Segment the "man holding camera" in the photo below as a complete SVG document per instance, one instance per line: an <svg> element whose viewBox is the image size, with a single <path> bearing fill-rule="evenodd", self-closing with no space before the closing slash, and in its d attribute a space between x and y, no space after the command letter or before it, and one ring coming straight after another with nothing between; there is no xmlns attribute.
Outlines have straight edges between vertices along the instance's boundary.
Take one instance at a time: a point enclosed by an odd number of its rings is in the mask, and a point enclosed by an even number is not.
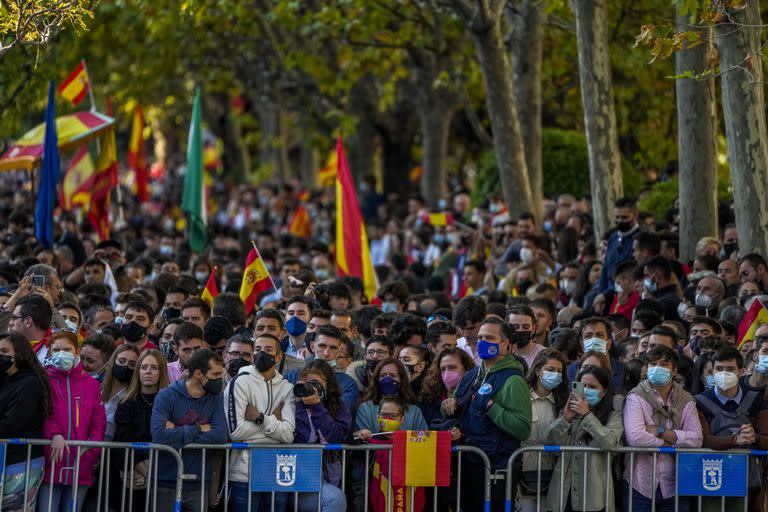
<svg viewBox="0 0 768 512"><path fill-rule="evenodd" d="M280 340L272 334L264 333L255 338L253 364L242 367L229 383L224 391L225 414L231 441L238 442L271 444L278 443L292 443L294 439L295 421L295 405L292 385L276 370L284 355L280 346ZM249 450L233 450L230 461L230 473L232 504L234 511L247 510L250 456ZM268 509L271 505L271 493L259 493L251 498L260 501L262 508ZM280 511L283 507L279 505L287 500L287 494L275 493L275 508Z"/></svg>

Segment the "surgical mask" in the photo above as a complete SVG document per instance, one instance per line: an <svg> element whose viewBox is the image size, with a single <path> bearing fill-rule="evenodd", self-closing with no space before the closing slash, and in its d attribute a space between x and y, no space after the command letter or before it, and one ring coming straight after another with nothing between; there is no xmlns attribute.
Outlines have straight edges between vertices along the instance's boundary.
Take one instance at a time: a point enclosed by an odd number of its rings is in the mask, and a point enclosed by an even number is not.
<svg viewBox="0 0 768 512"><path fill-rule="evenodd" d="M254 365L257 371L264 373L268 371L274 367L276 363L276 357L263 351L259 351L254 357Z"/></svg>
<svg viewBox="0 0 768 512"><path fill-rule="evenodd" d="M514 331L511 336L510 340L513 344L517 344L518 348L524 348L529 345L532 339L532 333L527 331Z"/></svg>
<svg viewBox="0 0 768 512"><path fill-rule="evenodd" d="M332 359L330 360L326 360L326 363L333 369L335 369L337 366L337 361L336 359Z"/></svg>
<svg viewBox="0 0 768 512"><path fill-rule="evenodd" d="M0 373L4 373L12 367L14 363L13 357L8 355L0 355Z"/></svg>
<svg viewBox="0 0 768 512"><path fill-rule="evenodd" d="M532 250L528 248L524 247L520 249L519 256L520 260L525 263L531 263L534 259L534 254Z"/></svg>
<svg viewBox="0 0 768 512"><path fill-rule="evenodd" d="M649 366L647 372L647 377L649 381L652 385L657 387L666 386L671 380L671 373L670 369L665 367L659 366Z"/></svg>
<svg viewBox="0 0 768 512"><path fill-rule="evenodd" d="M379 427L381 432L392 432L398 430L402 424L402 420L397 420L379 417L378 419Z"/></svg>
<svg viewBox="0 0 768 512"><path fill-rule="evenodd" d="M133 369L126 365L119 365L115 364L112 369L112 375L114 379L123 384L129 383L133 377L134 369Z"/></svg>
<svg viewBox="0 0 768 512"><path fill-rule="evenodd" d="M550 391L558 387L562 382L562 374L559 372L555 372L544 370L541 377L541 383L544 388Z"/></svg>
<svg viewBox="0 0 768 512"><path fill-rule="evenodd" d="M496 358L500 353L500 345L483 339L479 339L477 343L477 353L479 358L484 360Z"/></svg>
<svg viewBox="0 0 768 512"><path fill-rule="evenodd" d="M552 221L545 221L543 225L544 229L547 233L551 233L554 229L554 225L553 225Z"/></svg>
<svg viewBox="0 0 768 512"><path fill-rule="evenodd" d="M135 343L143 339L146 335L147 327L142 326L133 320L129 322L121 325L120 335L128 342Z"/></svg>
<svg viewBox="0 0 768 512"><path fill-rule="evenodd" d="M439 210L443 210L447 208L447 200L443 199L439 199L438 202L438 208Z"/></svg>
<svg viewBox="0 0 768 512"><path fill-rule="evenodd" d="M116 316L114 322L114 323L118 325L122 325L124 318L121 316Z"/></svg>
<svg viewBox="0 0 768 512"><path fill-rule="evenodd" d="M442 245L446 242L446 237L444 234L438 233L439 234L435 234L433 238L433 242L437 245L441 246Z"/></svg>
<svg viewBox="0 0 768 512"><path fill-rule="evenodd" d="M575 285L576 285L575 281L570 280L566 279L560 279L560 289L567 295L572 295L575 289Z"/></svg>
<svg viewBox="0 0 768 512"><path fill-rule="evenodd" d="M378 389L381 394L386 396L391 395L396 395L399 391L400 387L400 383L390 376L385 376L378 381Z"/></svg>
<svg viewBox="0 0 768 512"><path fill-rule="evenodd" d="M381 308L383 313L396 313L397 311L397 304L392 302L383 302Z"/></svg>
<svg viewBox="0 0 768 512"><path fill-rule="evenodd" d="M715 385L714 375L712 374L711 374L706 376L706 385L707 389L712 389Z"/></svg>
<svg viewBox="0 0 768 512"><path fill-rule="evenodd" d="M307 323L297 316L294 315L287 321L285 326L287 331L289 335L294 336L299 336L305 333L307 328Z"/></svg>
<svg viewBox="0 0 768 512"><path fill-rule="evenodd" d="M755 367L756 371L762 375L768 375L768 355L758 354L758 361Z"/></svg>
<svg viewBox="0 0 768 512"><path fill-rule="evenodd" d="M695 297L695 304L700 307L707 308L711 307L712 303L712 299L709 295L702 293L697 293Z"/></svg>
<svg viewBox="0 0 768 512"><path fill-rule="evenodd" d="M73 354L69 352L63 351L59 351L52 355L50 362L53 367L61 371L66 372L74 368L78 361L78 358Z"/></svg>
<svg viewBox="0 0 768 512"><path fill-rule="evenodd" d="M494 214L499 212L501 209L501 205L497 203L491 203L489 206L489 212Z"/></svg>
<svg viewBox="0 0 768 512"><path fill-rule="evenodd" d="M643 283L644 287L647 291L651 293L655 293L657 290L657 283L653 281L651 277L645 277Z"/></svg>
<svg viewBox="0 0 768 512"><path fill-rule="evenodd" d="M161 255L168 256L172 254L173 252L173 247L165 244L160 246L159 250L160 250Z"/></svg>
<svg viewBox="0 0 768 512"><path fill-rule="evenodd" d="M614 282L614 290L616 294L622 294L623 292L623 288L622 286L618 281Z"/></svg>
<svg viewBox="0 0 768 512"><path fill-rule="evenodd" d="M455 370L444 370L441 374L441 378L443 383L448 391L451 392L456 389L460 382L463 376L462 374Z"/></svg>
<svg viewBox="0 0 768 512"><path fill-rule="evenodd" d="M593 337L588 339L583 342L585 352L594 351L603 353L607 353L607 343L605 340L595 337Z"/></svg>
<svg viewBox="0 0 768 512"><path fill-rule="evenodd" d="M738 378L735 373L722 371L714 373L714 384L722 391L727 391L738 385Z"/></svg>
<svg viewBox="0 0 768 512"><path fill-rule="evenodd" d="M195 272L194 275L196 282L200 284L206 284L209 276L207 272Z"/></svg>
<svg viewBox="0 0 768 512"><path fill-rule="evenodd" d="M599 403L601 399L599 390L592 388L584 388L584 396L589 406L593 407Z"/></svg>
<svg viewBox="0 0 768 512"><path fill-rule="evenodd" d="M207 394L213 395L217 395L221 393L224 387L223 378L213 379L207 381L203 386L203 388Z"/></svg>
<svg viewBox="0 0 768 512"><path fill-rule="evenodd" d="M684 315L689 306L686 303L682 302L678 305L677 310L678 316L682 319Z"/></svg>
<svg viewBox="0 0 768 512"><path fill-rule="evenodd" d="M326 269L318 269L314 271L314 273L317 278L317 279L322 281L328 279L329 275L329 271Z"/></svg>
<svg viewBox="0 0 768 512"><path fill-rule="evenodd" d="M239 358L229 361L227 369L229 376L233 377L238 374L239 370L244 367L248 366L250 363L240 356Z"/></svg>

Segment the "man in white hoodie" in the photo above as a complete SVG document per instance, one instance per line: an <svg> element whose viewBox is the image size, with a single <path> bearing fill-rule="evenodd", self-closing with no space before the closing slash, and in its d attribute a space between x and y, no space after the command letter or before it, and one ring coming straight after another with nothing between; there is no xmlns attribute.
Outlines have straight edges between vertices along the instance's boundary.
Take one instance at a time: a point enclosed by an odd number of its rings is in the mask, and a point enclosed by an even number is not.
<svg viewBox="0 0 768 512"><path fill-rule="evenodd" d="M224 392L224 405L230 439L234 442L271 444L280 443L292 443L294 439L295 421L295 408L293 386L277 371L277 367L284 356L280 347L280 340L273 335L264 333L255 338L253 364L241 368L238 373L228 384ZM231 483L232 507L234 511L246 511L248 506L250 451L246 450L233 450L230 460L229 478ZM255 493L252 497L252 502L262 504L254 506L254 510L269 510L271 506L271 493ZM281 504L287 501L288 495L284 493L275 493L275 510L283 510Z"/></svg>

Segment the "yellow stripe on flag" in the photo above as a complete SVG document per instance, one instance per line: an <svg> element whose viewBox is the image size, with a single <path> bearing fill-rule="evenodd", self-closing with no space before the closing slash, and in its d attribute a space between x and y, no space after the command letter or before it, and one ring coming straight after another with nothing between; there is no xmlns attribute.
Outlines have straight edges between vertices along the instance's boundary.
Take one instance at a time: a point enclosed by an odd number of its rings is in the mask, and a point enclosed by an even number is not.
<svg viewBox="0 0 768 512"><path fill-rule="evenodd" d="M437 439L436 435L423 435L418 437L418 442L411 441L406 444L406 461L417 461L419 463L407 464L406 469L406 481L413 486L431 486L435 485L436 477L436 459ZM411 436L411 432L409 432L409 437L413 438L417 436Z"/></svg>

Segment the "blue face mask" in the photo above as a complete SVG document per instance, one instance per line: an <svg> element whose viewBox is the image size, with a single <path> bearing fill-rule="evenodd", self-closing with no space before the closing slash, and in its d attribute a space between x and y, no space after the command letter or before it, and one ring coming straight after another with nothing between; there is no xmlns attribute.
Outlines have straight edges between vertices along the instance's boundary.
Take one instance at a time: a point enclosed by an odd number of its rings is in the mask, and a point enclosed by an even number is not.
<svg viewBox="0 0 768 512"><path fill-rule="evenodd" d="M77 356L69 352L63 351L59 351L52 355L50 359L52 366L61 371L67 372L73 368L77 363Z"/></svg>
<svg viewBox="0 0 768 512"><path fill-rule="evenodd" d="M499 344L493 343L483 339L479 339L477 343L477 349L478 357L483 360L492 359L498 356L500 352L500 348Z"/></svg>
<svg viewBox="0 0 768 512"><path fill-rule="evenodd" d="M755 367L755 370L762 375L768 375L768 355L762 355L758 354L758 361Z"/></svg>
<svg viewBox="0 0 768 512"><path fill-rule="evenodd" d="M589 406L593 407L598 404L601 400L600 393L597 389L589 388L584 388L584 396Z"/></svg>
<svg viewBox="0 0 768 512"><path fill-rule="evenodd" d="M647 277L643 280L643 285L646 290L651 293L655 293L657 290L657 283L654 282L651 278Z"/></svg>
<svg viewBox="0 0 768 512"><path fill-rule="evenodd" d="M299 336L305 333L307 328L307 323L300 318L294 315L287 321L285 326L287 331L289 335L294 336Z"/></svg>
<svg viewBox="0 0 768 512"><path fill-rule="evenodd" d="M390 376L385 376L378 381L378 389L382 395L388 396L395 395L399 392L400 387L400 383Z"/></svg>
<svg viewBox="0 0 768 512"><path fill-rule="evenodd" d="M562 374L559 372L553 372L544 370L542 374L541 379L541 383L544 388L550 391L558 387L562 382Z"/></svg>
<svg viewBox="0 0 768 512"><path fill-rule="evenodd" d="M594 351L605 353L607 352L607 343L605 340L595 337L593 337L583 341L585 352Z"/></svg>
<svg viewBox="0 0 768 512"><path fill-rule="evenodd" d="M660 387L665 386L671 381L671 372L669 368L658 366L648 366L647 377L650 383L654 386Z"/></svg>
<svg viewBox="0 0 768 512"><path fill-rule="evenodd" d="M397 305L396 303L388 302L383 302L381 308L383 313L397 313Z"/></svg>
<svg viewBox="0 0 768 512"><path fill-rule="evenodd" d="M711 374L706 377L706 385L707 389L715 388L714 387L715 385L714 376L715 375Z"/></svg>

